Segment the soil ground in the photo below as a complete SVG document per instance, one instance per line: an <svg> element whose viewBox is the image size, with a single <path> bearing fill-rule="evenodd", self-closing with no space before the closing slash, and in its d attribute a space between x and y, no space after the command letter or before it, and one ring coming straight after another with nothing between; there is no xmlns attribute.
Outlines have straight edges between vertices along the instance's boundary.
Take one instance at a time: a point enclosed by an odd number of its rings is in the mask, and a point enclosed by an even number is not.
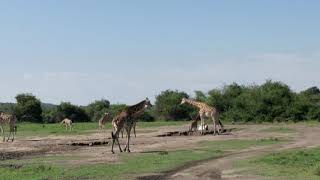
<svg viewBox="0 0 320 180"><path fill-rule="evenodd" d="M287 143L273 145L266 147L252 147L248 149L230 152L219 158L189 163L185 165L165 172L154 174L143 174L139 175L138 179L174 179L178 180L199 179L234 179L238 180L251 179L266 179L265 177L251 176L238 173L241 169L236 169L233 165L233 161L244 159L277 151L299 148L317 147L320 143L320 127L303 124L293 124L289 125L283 124L274 124L270 125L228 125L225 127L232 130L231 132L216 136L212 135L200 136L201 135L179 136L168 136L158 137L169 132L180 131L187 131L188 125L180 126L168 126L152 128L137 129L137 138L132 137L131 146L131 153L134 154L157 151L167 151L188 149L197 146L200 141L219 141L239 139L251 139L274 138L291 139ZM119 160L119 151L116 145L115 150L116 154L111 153L111 142L111 130L98 130L86 135L62 136L20 137L13 142L0 143L0 160L19 159L29 159L51 155L61 155L79 158L65 158L55 162L67 165L72 165L108 163L117 163ZM280 127L294 129L294 132L286 133L274 131L263 131L273 127ZM124 146L125 140L120 138L120 141ZM99 145L100 142L105 145Z"/></svg>

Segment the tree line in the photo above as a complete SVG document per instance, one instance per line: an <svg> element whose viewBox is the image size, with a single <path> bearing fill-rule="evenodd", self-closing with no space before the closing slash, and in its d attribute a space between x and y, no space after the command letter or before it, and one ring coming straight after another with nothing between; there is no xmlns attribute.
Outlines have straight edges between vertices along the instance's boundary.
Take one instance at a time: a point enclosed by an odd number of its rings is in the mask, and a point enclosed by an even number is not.
<svg viewBox="0 0 320 180"><path fill-rule="evenodd" d="M276 81L268 80L260 85L241 85L234 83L219 88L213 89L207 92L197 91L191 96L185 92L174 90L166 90L157 95L155 104L152 109L144 113L140 118L143 121L166 120L189 120L195 118L198 112L196 108L186 105L179 105L183 97L195 99L215 107L221 112L221 118L223 121L240 122L252 122L256 123L265 122L299 121L310 120L320 120L320 91L318 87L312 87L300 92L295 92L286 84ZM58 105L47 104L43 103L32 94L20 94L16 96L16 103L0 103L0 110L13 113L16 115L19 121L23 121L43 123L52 123L61 121L64 118L69 118L77 122L97 121L107 110L113 117L127 106L124 104L112 104L107 100L103 99L95 101L86 106L78 106L67 102L63 102Z"/></svg>

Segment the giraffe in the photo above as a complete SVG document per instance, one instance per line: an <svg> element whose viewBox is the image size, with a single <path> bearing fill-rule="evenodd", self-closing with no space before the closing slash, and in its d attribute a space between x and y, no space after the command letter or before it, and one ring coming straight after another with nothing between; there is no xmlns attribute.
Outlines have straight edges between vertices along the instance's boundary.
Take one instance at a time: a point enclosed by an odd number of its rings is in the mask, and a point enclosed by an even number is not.
<svg viewBox="0 0 320 180"><path fill-rule="evenodd" d="M100 119L99 120L99 129L104 129L106 123L110 117L110 113L106 112L105 112L103 117Z"/></svg>
<svg viewBox="0 0 320 180"><path fill-rule="evenodd" d="M213 122L214 130L214 135L216 135L216 125L217 123L220 125L222 132L223 130L223 126L220 120L219 119L219 114L218 110L214 107L212 107L206 104L207 103L200 102L193 100L185 98L182 98L181 104L189 104L198 108L199 109L199 113L201 120L201 134L203 135L204 126L204 122L205 118L211 118ZM219 132L218 133L219 135Z"/></svg>
<svg viewBox="0 0 320 180"><path fill-rule="evenodd" d="M16 116L13 115L8 113L0 112L0 126L1 132L3 136L3 141L5 141L5 135L4 130L5 126L9 126L10 131L7 141L8 142L10 138L10 137L12 133L12 142L14 141L14 137L16 133L17 129L16 124L16 120L17 122Z"/></svg>
<svg viewBox="0 0 320 180"><path fill-rule="evenodd" d="M133 126L133 130L135 138L136 138L136 122L134 122ZM124 131L124 127L121 131L121 138L123 138Z"/></svg>
<svg viewBox="0 0 320 180"><path fill-rule="evenodd" d="M137 120L137 114L142 112L146 109L152 106L149 99L147 97L146 99L139 103L135 105L126 107L122 112L112 119L113 132L111 132L112 139L113 139L111 151L114 155L114 153L113 149L115 141L117 141L119 148L120 152L122 152L122 150L119 141L119 135L120 131L124 128L126 130L127 136L127 142L124 151L130 152L129 143L130 145L130 132Z"/></svg>
<svg viewBox="0 0 320 180"><path fill-rule="evenodd" d="M67 131L69 127L70 132L72 129L72 120L71 120L67 118L66 118L62 120L60 124L63 125L64 124Z"/></svg>
<svg viewBox="0 0 320 180"><path fill-rule="evenodd" d="M141 110L136 112L132 115L133 119L137 120L143 113L145 109L141 109ZM133 128L133 130L135 138L136 138L136 127L137 121L134 121ZM122 138L123 138L124 129L121 130Z"/></svg>
<svg viewBox="0 0 320 180"><path fill-rule="evenodd" d="M198 127L197 123L198 125L198 121L196 118L194 121L193 119L190 125L189 132L193 132L191 131L196 132L197 132L197 127L198 129L197 125Z"/></svg>
<svg viewBox="0 0 320 180"><path fill-rule="evenodd" d="M198 122L200 119L199 113L195 119L191 121L190 125L189 132L193 132L191 131L197 132L198 128Z"/></svg>

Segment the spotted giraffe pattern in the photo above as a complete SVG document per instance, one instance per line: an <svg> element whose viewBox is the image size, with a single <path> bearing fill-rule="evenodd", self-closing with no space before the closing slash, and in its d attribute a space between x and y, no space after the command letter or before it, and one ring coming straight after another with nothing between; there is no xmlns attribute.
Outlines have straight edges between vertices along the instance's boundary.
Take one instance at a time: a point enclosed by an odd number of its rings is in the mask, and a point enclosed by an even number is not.
<svg viewBox="0 0 320 180"><path fill-rule="evenodd" d="M120 152L122 152L119 141L119 134L122 129L125 129L127 134L127 142L124 151L126 151L130 152L130 147L129 149L130 141L130 134L131 130L136 123L137 121L137 116L141 113L146 109L152 106L148 98L145 98L147 99L135 105L127 107L119 114L115 117L114 117L112 121L113 131L111 134L113 139L111 152L114 153L113 149L115 141L117 141L119 148Z"/></svg>
<svg viewBox="0 0 320 180"><path fill-rule="evenodd" d="M218 110L214 107L212 107L208 105L205 103L189 99L185 98L183 98L181 102L181 104L189 104L193 106L198 108L199 109L199 113L201 121L201 134L203 134L204 126L204 122L205 118L211 118L213 122L214 130L214 135L216 135L216 131L217 131L216 125L219 124L221 128L222 132L223 130L223 126L220 120L219 119L219 114Z"/></svg>
<svg viewBox="0 0 320 180"><path fill-rule="evenodd" d="M9 141L9 140L12 134L12 142L14 141L14 137L16 133L17 128L16 125L16 117L13 115L8 113L2 112L0 112L0 128L3 137L3 141L5 141L5 127L8 126L9 128L9 133L7 141Z"/></svg>
<svg viewBox="0 0 320 180"><path fill-rule="evenodd" d="M103 116L100 120L99 118L99 129L104 129L106 123L109 119L110 117L110 113L106 112L106 114L105 112Z"/></svg>

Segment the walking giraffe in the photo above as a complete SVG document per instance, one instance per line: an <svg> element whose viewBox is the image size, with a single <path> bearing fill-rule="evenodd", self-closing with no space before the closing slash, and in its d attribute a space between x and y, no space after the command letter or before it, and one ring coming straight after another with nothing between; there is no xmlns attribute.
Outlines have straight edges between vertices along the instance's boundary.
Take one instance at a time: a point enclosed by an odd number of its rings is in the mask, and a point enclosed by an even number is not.
<svg viewBox="0 0 320 180"><path fill-rule="evenodd" d="M8 126L9 126L9 135L7 141L9 141L11 134L12 136L12 142L14 141L14 137L16 133L17 129L16 124L16 117L13 115L8 113L0 112L0 127L3 138L3 141L5 141L5 127Z"/></svg>
<svg viewBox="0 0 320 180"><path fill-rule="evenodd" d="M206 104L207 103L200 102L193 100L185 98L183 98L181 102L181 104L189 104L198 108L199 109L199 113L201 121L201 134L203 134L204 124L205 117L206 118L211 118L213 122L214 130L214 135L216 135L216 128L217 122L220 126L222 131L223 131L223 126L220 120L219 119L219 114L218 110L214 107L212 107ZM218 133L219 135L219 132Z"/></svg>
<svg viewBox="0 0 320 180"><path fill-rule="evenodd" d="M106 111L101 119L99 119L99 129L104 129L106 123L110 117L110 113L107 112Z"/></svg>
<svg viewBox="0 0 320 180"><path fill-rule="evenodd" d="M122 152L122 150L119 141L119 135L120 131L124 128L126 130L127 136L127 142L124 151L130 152L130 147L129 149L130 141L130 134L131 130L136 122L137 122L137 114L141 113L142 112L146 109L152 106L149 99L147 97L145 100L135 105L127 107L119 114L115 117L112 119L113 132L111 132L112 138L113 139L111 152L114 153L113 149L115 141L117 141L119 148L120 152Z"/></svg>
<svg viewBox="0 0 320 180"><path fill-rule="evenodd" d="M142 110L135 112L132 116L134 120L135 118L136 122L135 120L133 126L133 132L136 139L136 130L137 119L142 115L145 109L141 109ZM124 129L122 129L121 131L122 139L123 137Z"/></svg>

